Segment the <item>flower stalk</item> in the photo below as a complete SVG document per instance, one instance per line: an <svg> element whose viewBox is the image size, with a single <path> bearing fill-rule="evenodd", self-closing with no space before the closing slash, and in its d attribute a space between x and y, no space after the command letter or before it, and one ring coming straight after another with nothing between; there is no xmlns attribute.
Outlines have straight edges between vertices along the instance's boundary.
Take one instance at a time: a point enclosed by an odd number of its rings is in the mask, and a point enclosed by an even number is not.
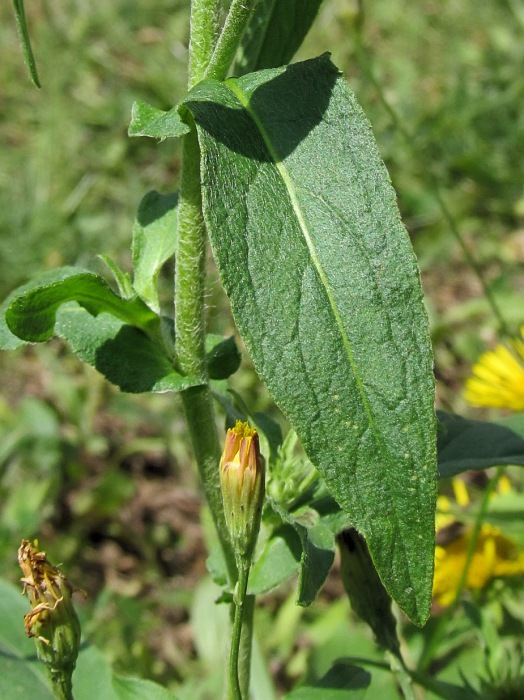
<svg viewBox="0 0 524 700"><path fill-rule="evenodd" d="M244 640L241 653L242 632L245 616L252 616L254 602L251 596L247 596L247 587L252 558L260 528L261 514L265 491L265 470L263 457L260 452L257 432L246 423L238 421L234 428L228 430L219 468L221 487L225 518L233 548L238 572L238 580L235 587L233 601L235 606L229 664L229 700L241 700L248 695L249 683L249 667L251 640Z"/></svg>

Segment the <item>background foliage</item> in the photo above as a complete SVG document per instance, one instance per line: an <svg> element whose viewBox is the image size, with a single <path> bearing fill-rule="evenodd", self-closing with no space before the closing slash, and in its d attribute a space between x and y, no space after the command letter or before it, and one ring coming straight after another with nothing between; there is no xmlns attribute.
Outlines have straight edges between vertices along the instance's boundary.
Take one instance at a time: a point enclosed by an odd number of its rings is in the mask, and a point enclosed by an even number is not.
<svg viewBox="0 0 524 700"><path fill-rule="evenodd" d="M219 637L222 609L212 607L213 591L204 578L193 597L191 589L204 576L204 537L198 523L200 501L176 404L166 396L131 398L112 389L89 368L81 367L59 343L1 355L0 452L0 558L11 581L20 577L13 561L20 537L39 533L52 560L62 562L72 581L89 594L81 605L87 637L107 650L118 669L162 680L175 676L181 697L195 698L197 669L206 668L198 693L217 681L216 649L207 640L214 623ZM521 182L524 145L523 7L516 1L413 3L383 0L363 5L347 0L328 0L298 57L307 58L329 49L367 113L398 194L400 207L418 256L432 326L440 407L465 412L460 390L472 360L496 337L497 323L433 196L435 178L469 249L474 253L511 329L522 322L524 231L524 193ZM95 255L104 251L129 268L131 231L139 200L150 188L169 192L178 178L179 143L126 138L131 104L137 98L166 110L184 90L188 7L183 0L93 2L42 0L26 7L43 89L37 92L27 81L9 4L0 7L0 292L2 297L32 274L57 265L74 264L101 271ZM305 669L311 678L321 676L343 647L346 654L377 656L366 630L347 626L348 606L335 582L330 582L320 603L307 611L294 607L292 592L269 599L260 612L265 651L273 660L272 672L283 690ZM207 298L211 330L232 331L228 309L214 274ZM247 362L234 384L255 411L269 406ZM516 604L516 595L499 586L490 603L495 619ZM483 653L470 641L462 647L462 669L475 668ZM390 675L376 671L372 681L385 699ZM423 644L424 632L406 628L411 650ZM400 131L382 98L394 109L409 140ZM161 278L166 291L172 283L169 265ZM517 614L506 625L509 634L519 630ZM458 680L458 663L447 667L448 678ZM135 639L136 620L146 633Z"/></svg>

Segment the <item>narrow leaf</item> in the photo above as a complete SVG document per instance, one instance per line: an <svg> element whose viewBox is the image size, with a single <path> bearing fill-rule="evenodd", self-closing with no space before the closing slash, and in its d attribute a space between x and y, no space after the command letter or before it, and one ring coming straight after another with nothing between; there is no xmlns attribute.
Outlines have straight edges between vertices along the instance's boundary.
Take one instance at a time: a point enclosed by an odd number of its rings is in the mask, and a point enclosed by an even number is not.
<svg viewBox="0 0 524 700"><path fill-rule="evenodd" d="M255 70L283 66L289 62L302 43L312 24L318 12L323 0L271 0L264 2L260 2L256 5L245 33L232 71L233 75L242 75Z"/></svg>
<svg viewBox="0 0 524 700"><path fill-rule="evenodd" d="M170 137L179 137L189 132L190 128L182 121L177 107L174 107L168 111L164 111L153 107L144 102L139 100L134 102L132 107L131 120L128 130L128 135L132 137L145 136L163 140Z"/></svg>
<svg viewBox="0 0 524 700"><path fill-rule="evenodd" d="M176 241L178 193L162 194L154 190L146 194L140 203L133 229L132 255L134 270L134 280L133 287L141 298L154 310L158 313L160 309L157 288L158 275L164 263L174 254Z"/></svg>
<svg viewBox="0 0 524 700"><path fill-rule="evenodd" d="M68 268L61 280L45 283L15 296L8 306L5 316L8 327L16 335L22 339L31 342L43 342L53 337L57 309L63 304L75 300L95 316L104 311L129 324L147 330L156 331L159 321L158 316L139 299L123 299L113 292L101 276L75 268Z"/></svg>
<svg viewBox="0 0 524 700"><path fill-rule="evenodd" d="M512 464L524 466L524 440L512 430L504 426L488 422L468 419L457 415L437 411L438 421L437 446L438 454L438 470L440 478L449 478L469 469L484 469L492 466Z"/></svg>
<svg viewBox="0 0 524 700"><path fill-rule="evenodd" d="M32 81L36 87L40 88L41 86L39 79L35 60L31 45L25 14L23 0L13 0L16 22L25 61Z"/></svg>
<svg viewBox="0 0 524 700"><path fill-rule="evenodd" d="M366 539L378 572L391 595L414 621L422 624L429 614L432 585L436 480L434 396L431 348L418 271L407 233L401 223L394 193L367 120L350 89L328 57L324 57L219 83L209 79L190 92L186 103L195 117L201 146L204 213L217 264L239 328L257 370L297 432L311 461L323 475L330 490Z"/></svg>
<svg viewBox="0 0 524 700"><path fill-rule="evenodd" d="M129 273L123 271L115 261L109 256L101 253L98 257L106 266L111 272L117 285L119 294L123 299L130 299L135 296L131 280Z"/></svg>

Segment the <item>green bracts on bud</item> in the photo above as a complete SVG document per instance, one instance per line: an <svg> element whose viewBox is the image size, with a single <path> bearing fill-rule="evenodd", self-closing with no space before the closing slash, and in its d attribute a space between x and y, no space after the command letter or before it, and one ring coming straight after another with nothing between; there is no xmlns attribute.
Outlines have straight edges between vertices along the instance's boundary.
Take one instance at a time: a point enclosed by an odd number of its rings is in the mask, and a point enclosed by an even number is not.
<svg viewBox="0 0 524 700"><path fill-rule="evenodd" d="M356 614L370 626L379 645L390 652L395 656L399 658L400 651L396 628L396 621L391 610L391 599L384 587L379 577L372 560L365 539L353 528L348 528L339 535L338 539L341 556L341 578L352 607Z"/></svg>
<svg viewBox="0 0 524 700"><path fill-rule="evenodd" d="M27 540L23 540L18 552L18 560L24 575L21 579L33 609L24 616L26 634L36 639L38 657L45 663L57 697L66 699L71 697L71 679L76 663L80 642L80 625L72 603L72 588L64 575L47 561L45 552L40 552Z"/></svg>
<svg viewBox="0 0 524 700"><path fill-rule="evenodd" d="M246 423L237 420L235 427L227 431L225 446L220 462L220 477L225 518L236 556L246 560L251 559L258 535L265 487L264 461L260 452L257 432Z"/></svg>

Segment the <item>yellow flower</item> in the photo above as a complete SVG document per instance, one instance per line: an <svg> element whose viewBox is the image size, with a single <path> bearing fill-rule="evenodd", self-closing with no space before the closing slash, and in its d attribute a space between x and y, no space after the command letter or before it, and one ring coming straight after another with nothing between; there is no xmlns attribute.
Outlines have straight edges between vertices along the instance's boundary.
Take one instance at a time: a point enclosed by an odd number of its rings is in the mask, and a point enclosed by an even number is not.
<svg viewBox="0 0 524 700"><path fill-rule="evenodd" d="M508 346L500 344L492 351L487 352L482 355L472 369L472 376L467 380L465 390L465 398L470 404L481 407L489 407L506 408L518 411L524 410L524 325L520 330L520 337L513 339Z"/></svg>
<svg viewBox="0 0 524 700"><path fill-rule="evenodd" d="M437 545L435 549L435 572L433 584L433 598L440 606L447 606L454 602L465 566L472 533L472 528L467 529L450 514L451 504L447 496L439 496L436 521L437 529ZM519 551L517 545L497 528L487 524L482 524L469 565L464 588L472 590L481 590L494 578L524 574L524 551ZM470 501L466 485L461 479L452 479L452 486L456 502L460 507L466 507ZM502 475L496 488L499 494L507 493L511 488L508 478Z"/></svg>
<svg viewBox="0 0 524 700"><path fill-rule="evenodd" d="M471 590L482 589L494 578L524 574L524 552L519 552L514 542L505 536L496 528L488 524L484 524L480 531L468 570L465 587ZM471 532L467 532L443 546L437 545L435 552L435 575L433 585L433 596L437 603L445 607L454 601L457 589L465 564L470 540Z"/></svg>

